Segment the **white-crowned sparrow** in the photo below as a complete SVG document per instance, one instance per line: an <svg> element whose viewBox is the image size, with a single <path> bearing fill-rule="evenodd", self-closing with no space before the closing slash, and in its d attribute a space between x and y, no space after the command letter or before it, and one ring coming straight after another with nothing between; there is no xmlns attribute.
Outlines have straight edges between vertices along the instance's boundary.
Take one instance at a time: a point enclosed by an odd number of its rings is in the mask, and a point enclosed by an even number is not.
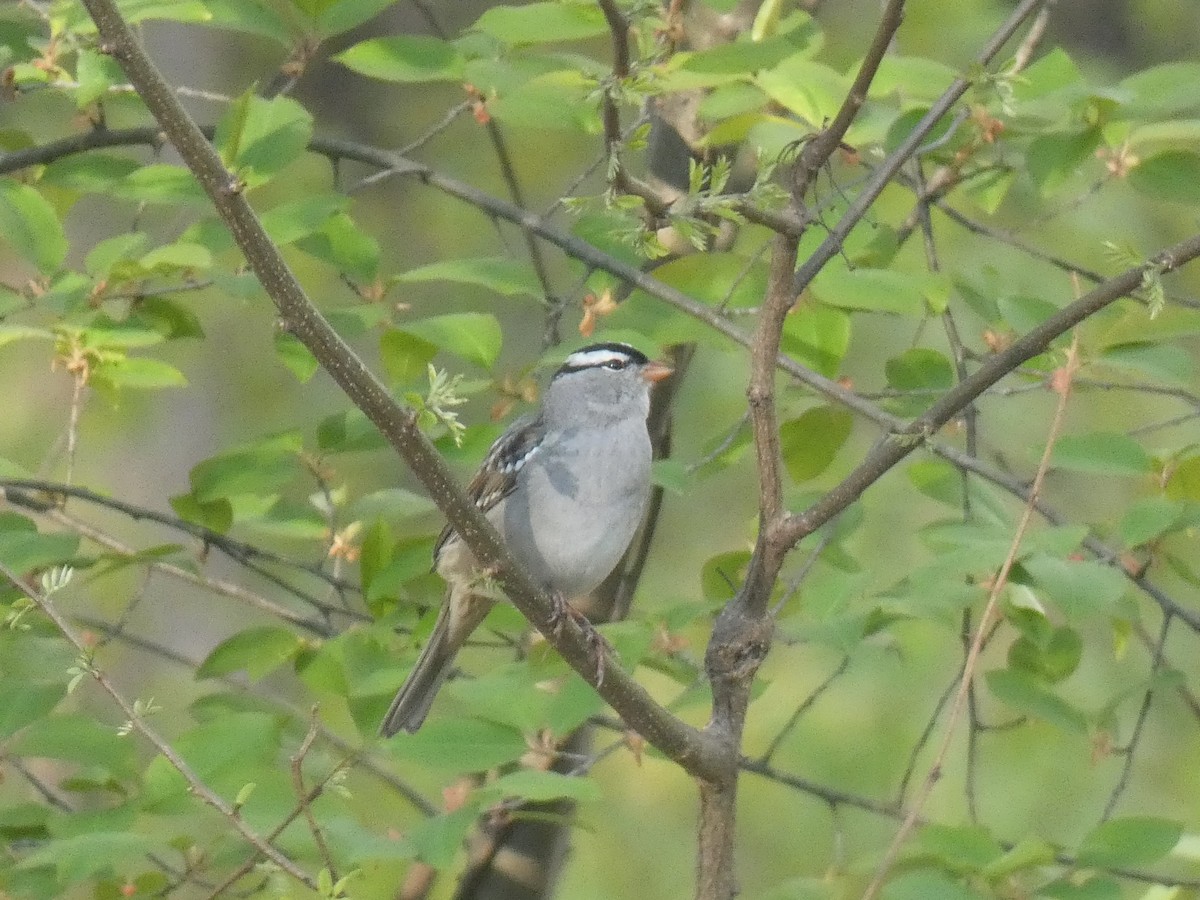
<svg viewBox="0 0 1200 900"><path fill-rule="evenodd" d="M671 373L671 369L622 343L599 343L572 352L550 380L538 413L516 420L493 445L468 487L468 494L497 529L512 554L535 580L562 600L585 598L615 568L639 525L650 491L651 446L646 424L651 386ZM379 728L383 736L419 729L461 646L498 599L484 587L470 550L447 525L434 547L435 568L449 586L432 634Z"/></svg>

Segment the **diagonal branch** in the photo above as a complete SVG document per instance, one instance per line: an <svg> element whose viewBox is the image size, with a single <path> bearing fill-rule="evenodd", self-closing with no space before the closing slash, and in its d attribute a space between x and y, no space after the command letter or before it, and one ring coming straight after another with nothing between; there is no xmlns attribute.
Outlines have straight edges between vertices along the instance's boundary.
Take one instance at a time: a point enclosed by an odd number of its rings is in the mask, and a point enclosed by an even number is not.
<svg viewBox="0 0 1200 900"><path fill-rule="evenodd" d="M319 313L261 226L236 177L227 170L219 156L142 49L112 0L83 0L102 37L102 49L116 58L161 128L197 178L279 312L285 327L304 343L351 400L369 418L409 465L484 569L495 574L496 580L531 623L541 631L571 666L593 684L597 681L593 652L582 630L573 623L556 634L553 625L553 600L511 559L495 530L463 492L433 445L418 427L416 413L396 403L388 391ZM689 772L702 773L712 767L715 748L705 735L671 715L625 672L613 665L598 690L631 727Z"/></svg>

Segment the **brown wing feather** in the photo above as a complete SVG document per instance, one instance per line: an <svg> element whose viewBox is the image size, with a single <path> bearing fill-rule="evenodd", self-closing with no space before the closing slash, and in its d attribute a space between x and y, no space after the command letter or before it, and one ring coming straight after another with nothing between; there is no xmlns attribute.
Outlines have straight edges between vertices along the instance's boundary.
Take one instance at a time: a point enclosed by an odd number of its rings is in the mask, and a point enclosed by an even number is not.
<svg viewBox="0 0 1200 900"><path fill-rule="evenodd" d="M491 508L511 492L515 486L515 475L535 451L544 434L543 423L540 416L528 416L516 420L493 444L480 467L467 486L467 494L477 507L485 511ZM435 544L433 556L436 561L443 547L455 531L448 522L440 534Z"/></svg>

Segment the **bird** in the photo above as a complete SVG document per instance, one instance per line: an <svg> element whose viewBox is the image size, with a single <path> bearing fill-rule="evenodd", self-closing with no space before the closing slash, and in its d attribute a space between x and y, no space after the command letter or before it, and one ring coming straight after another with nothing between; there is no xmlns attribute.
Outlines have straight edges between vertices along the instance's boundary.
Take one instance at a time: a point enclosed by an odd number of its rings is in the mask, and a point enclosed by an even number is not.
<svg viewBox="0 0 1200 900"><path fill-rule="evenodd" d="M614 569L636 532L650 496L652 449L647 424L652 386L670 375L673 369L623 342L592 343L570 353L550 379L537 412L515 420L492 446L468 486L467 495L497 529L514 559L543 587L555 597L559 615L569 614L588 630L592 627L565 602L587 597ZM490 591L471 552L449 524L434 543L434 567L448 587L432 633L381 723L380 734L388 738L400 731L415 732L422 726L436 695L450 673L456 653L498 600L494 587Z"/></svg>

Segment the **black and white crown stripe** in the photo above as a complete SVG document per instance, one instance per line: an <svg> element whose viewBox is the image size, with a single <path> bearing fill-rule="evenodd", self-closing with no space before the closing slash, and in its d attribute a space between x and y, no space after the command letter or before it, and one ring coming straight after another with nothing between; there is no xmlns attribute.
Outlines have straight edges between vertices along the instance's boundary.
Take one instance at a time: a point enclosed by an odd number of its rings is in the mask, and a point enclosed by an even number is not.
<svg viewBox="0 0 1200 900"><path fill-rule="evenodd" d="M631 364L642 366L648 364L648 358L634 347L623 343L610 342L606 343L590 345L568 355L561 367L556 372L554 378L574 372L604 367L618 369Z"/></svg>

